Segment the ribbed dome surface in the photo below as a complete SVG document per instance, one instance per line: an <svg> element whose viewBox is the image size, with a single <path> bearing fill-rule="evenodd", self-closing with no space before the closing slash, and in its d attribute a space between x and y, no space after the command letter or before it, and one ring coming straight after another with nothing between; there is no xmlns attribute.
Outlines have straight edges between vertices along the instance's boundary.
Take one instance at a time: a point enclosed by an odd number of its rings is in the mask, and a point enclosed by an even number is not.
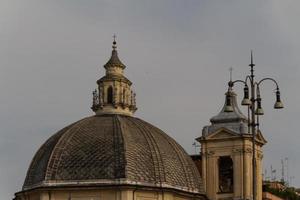
<svg viewBox="0 0 300 200"><path fill-rule="evenodd" d="M138 185L154 187L162 187L203 194L202 183L198 172L193 162L180 145L176 143L173 139L159 129L148 123L140 119L132 117L119 115L104 115L100 116L94 116L83 119L63 129L54 135L45 142L35 155L29 168L27 174L23 188L25 190L40 187L94 185Z"/></svg>

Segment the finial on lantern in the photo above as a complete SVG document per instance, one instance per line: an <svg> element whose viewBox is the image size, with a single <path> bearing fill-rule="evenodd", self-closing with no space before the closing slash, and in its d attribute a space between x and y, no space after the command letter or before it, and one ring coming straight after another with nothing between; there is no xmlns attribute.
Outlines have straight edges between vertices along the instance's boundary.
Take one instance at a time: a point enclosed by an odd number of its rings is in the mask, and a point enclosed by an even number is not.
<svg viewBox="0 0 300 200"><path fill-rule="evenodd" d="M116 40L116 34L114 34L113 37L113 44L112 48L115 50L117 48L116 43L117 45Z"/></svg>

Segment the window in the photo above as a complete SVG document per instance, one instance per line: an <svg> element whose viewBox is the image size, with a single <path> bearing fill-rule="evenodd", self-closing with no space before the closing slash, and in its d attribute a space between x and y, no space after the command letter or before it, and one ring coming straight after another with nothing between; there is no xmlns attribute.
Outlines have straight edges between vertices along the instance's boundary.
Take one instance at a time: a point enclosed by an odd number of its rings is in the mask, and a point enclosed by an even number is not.
<svg viewBox="0 0 300 200"><path fill-rule="evenodd" d="M222 193L232 193L233 191L233 162L230 156L223 156L218 159L219 174L219 192Z"/></svg>
<svg viewBox="0 0 300 200"><path fill-rule="evenodd" d="M107 102L108 104L112 104L113 102L113 90L112 86L109 86L107 90Z"/></svg>
<svg viewBox="0 0 300 200"><path fill-rule="evenodd" d="M123 89L123 101L124 105L126 101L126 91L127 90Z"/></svg>

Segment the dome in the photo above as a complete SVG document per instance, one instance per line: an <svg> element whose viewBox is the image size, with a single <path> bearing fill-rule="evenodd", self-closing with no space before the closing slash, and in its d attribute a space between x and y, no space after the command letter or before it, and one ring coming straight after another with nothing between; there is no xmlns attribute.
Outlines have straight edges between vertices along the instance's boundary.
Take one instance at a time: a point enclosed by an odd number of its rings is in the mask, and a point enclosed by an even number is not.
<svg viewBox="0 0 300 200"><path fill-rule="evenodd" d="M211 125L207 126L204 127L202 131L202 136L206 137L210 134L214 133L218 130L222 128L225 128L234 132L241 135L246 134L248 134L248 120L247 118L242 112L239 108L237 101L237 96L236 94L231 87L230 87L226 93L225 94L226 98L225 99L224 105L220 112L215 116L210 119ZM231 103L232 108L232 112L225 111L227 104L227 99L228 97Z"/></svg>
<svg viewBox="0 0 300 200"><path fill-rule="evenodd" d="M118 57L115 38L114 38L111 58L104 67L105 75L97 81L97 87L93 92L92 104L91 109L95 112L94 116L85 118L66 127L59 131L51 137L42 145L33 158L28 170L23 187L21 192L16 193L16 199L41 199L53 197L57 199L104 199L111 200L116 199L116 195L121 195L123 200L134 199L151 199L164 198L165 190L169 200L176 199L204 199L205 195L199 171L190 157L179 144L165 133L147 122L133 116L137 109L136 102L136 95L132 87L132 82L126 78L124 72L125 66Z"/></svg>
<svg viewBox="0 0 300 200"><path fill-rule="evenodd" d="M186 192L203 194L202 184L200 176L192 160L184 150L177 142L162 131L154 126L138 118L124 115L110 114L104 115L97 115L85 118L66 127L55 134L51 137L43 144L35 155L29 167L23 188L25 190L46 187L77 186L76 187L93 185L94 186L105 186L138 185L148 187L168 188Z"/></svg>

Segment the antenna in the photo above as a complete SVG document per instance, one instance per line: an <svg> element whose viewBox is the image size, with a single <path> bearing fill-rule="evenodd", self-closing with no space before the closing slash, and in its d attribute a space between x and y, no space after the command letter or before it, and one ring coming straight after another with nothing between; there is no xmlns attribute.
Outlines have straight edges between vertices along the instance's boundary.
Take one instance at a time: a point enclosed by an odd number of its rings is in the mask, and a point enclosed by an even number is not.
<svg viewBox="0 0 300 200"><path fill-rule="evenodd" d="M195 154L197 154L197 148L201 146L196 144L198 143L194 142L192 145L194 146L195 150Z"/></svg>
<svg viewBox="0 0 300 200"><path fill-rule="evenodd" d="M272 164L270 168L271 168L271 181L275 181L276 179L276 169L273 169Z"/></svg>
<svg viewBox="0 0 300 200"><path fill-rule="evenodd" d="M290 182L289 178L290 180L289 173L289 160L288 162L289 158L287 157L285 157L286 164L287 170L287 180L286 178L287 182L287 186L289 186L289 180Z"/></svg>
<svg viewBox="0 0 300 200"><path fill-rule="evenodd" d="M270 168L271 172L270 170L270 179L272 182L273 178L273 169L271 164Z"/></svg>
<svg viewBox="0 0 300 200"><path fill-rule="evenodd" d="M267 181L268 180L267 173L267 169L265 167L264 174L264 180Z"/></svg>
<svg viewBox="0 0 300 200"><path fill-rule="evenodd" d="M285 183L283 182L285 182L284 171L284 162L282 158L281 160L281 182Z"/></svg>
<svg viewBox="0 0 300 200"><path fill-rule="evenodd" d="M291 176L290 179L289 184L292 185L292 181L295 177L296 176Z"/></svg>

